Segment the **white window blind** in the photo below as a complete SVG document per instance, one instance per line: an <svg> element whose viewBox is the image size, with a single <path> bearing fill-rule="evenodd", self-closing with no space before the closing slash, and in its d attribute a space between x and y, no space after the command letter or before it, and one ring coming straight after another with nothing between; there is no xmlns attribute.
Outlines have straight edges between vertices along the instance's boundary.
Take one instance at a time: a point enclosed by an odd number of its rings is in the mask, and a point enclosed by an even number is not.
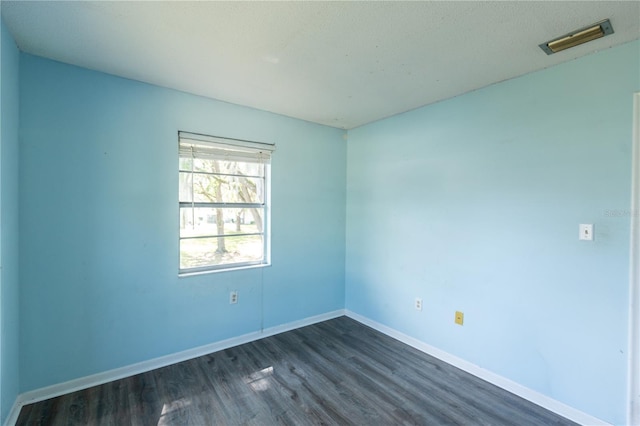
<svg viewBox="0 0 640 426"><path fill-rule="evenodd" d="M275 145L271 144L209 136L183 132L179 132L180 148L180 156L192 156L200 158L209 158L222 159L230 161L235 161L254 162L268 164L271 159L271 154L275 149Z"/></svg>

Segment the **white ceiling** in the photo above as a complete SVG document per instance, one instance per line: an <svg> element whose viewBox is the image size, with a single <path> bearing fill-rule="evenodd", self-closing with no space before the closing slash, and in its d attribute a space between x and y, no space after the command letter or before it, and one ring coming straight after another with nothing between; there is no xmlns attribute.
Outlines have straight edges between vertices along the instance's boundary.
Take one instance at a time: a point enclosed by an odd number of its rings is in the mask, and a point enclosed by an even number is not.
<svg viewBox="0 0 640 426"><path fill-rule="evenodd" d="M351 128L569 60L639 38L640 34L640 1L619 2L599 1L573 2L548 1L462 2L204 2L168 1L117 2L1 1L2 17L22 51L99 71L340 128ZM598 40L548 57L537 45L556 37L609 17L616 33Z"/></svg>

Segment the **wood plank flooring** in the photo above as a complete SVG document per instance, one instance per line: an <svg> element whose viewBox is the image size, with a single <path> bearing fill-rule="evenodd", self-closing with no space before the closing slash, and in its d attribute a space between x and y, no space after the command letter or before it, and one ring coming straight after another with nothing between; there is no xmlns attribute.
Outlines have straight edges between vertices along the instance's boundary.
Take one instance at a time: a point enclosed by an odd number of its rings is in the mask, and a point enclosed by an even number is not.
<svg viewBox="0 0 640 426"><path fill-rule="evenodd" d="M479 379L346 317L341 317L152 371L22 407L17 425L401 425L574 425L570 421Z"/></svg>

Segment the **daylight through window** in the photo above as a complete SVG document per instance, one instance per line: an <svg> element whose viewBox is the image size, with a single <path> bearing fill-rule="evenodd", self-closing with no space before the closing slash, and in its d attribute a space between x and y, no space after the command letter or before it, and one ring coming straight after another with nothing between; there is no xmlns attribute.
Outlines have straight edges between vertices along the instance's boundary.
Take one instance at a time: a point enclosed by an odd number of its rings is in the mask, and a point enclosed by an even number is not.
<svg viewBox="0 0 640 426"><path fill-rule="evenodd" d="M180 273L188 273L269 264L269 196L270 160L274 145L179 132L179 173Z"/></svg>

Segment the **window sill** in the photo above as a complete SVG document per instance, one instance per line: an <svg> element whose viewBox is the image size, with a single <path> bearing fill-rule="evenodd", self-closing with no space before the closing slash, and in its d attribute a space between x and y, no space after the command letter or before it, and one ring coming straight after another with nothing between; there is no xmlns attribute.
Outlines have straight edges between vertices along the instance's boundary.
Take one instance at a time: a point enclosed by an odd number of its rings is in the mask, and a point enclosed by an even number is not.
<svg viewBox="0 0 640 426"><path fill-rule="evenodd" d="M185 278L193 276L222 273L234 271L253 269L259 268L270 267L272 263L264 263L266 264L248 265L226 268L208 270L200 271L179 273L178 276L180 278Z"/></svg>

